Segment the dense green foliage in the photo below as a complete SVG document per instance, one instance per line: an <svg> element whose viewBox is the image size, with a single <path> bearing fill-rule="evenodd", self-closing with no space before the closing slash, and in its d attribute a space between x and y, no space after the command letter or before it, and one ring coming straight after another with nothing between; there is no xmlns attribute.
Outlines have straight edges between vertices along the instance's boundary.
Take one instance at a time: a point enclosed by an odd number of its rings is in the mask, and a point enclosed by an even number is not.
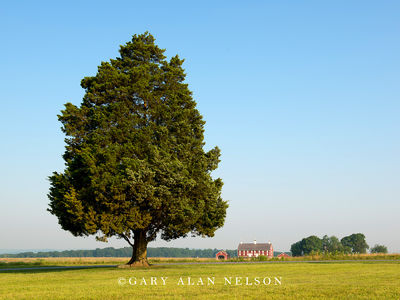
<svg viewBox="0 0 400 300"><path fill-rule="evenodd" d="M319 237L313 235L303 239L293 244L292 245L290 250L293 256L307 255L313 252L321 251L322 249L322 240L318 238Z"/></svg>
<svg viewBox="0 0 400 300"><path fill-rule="evenodd" d="M120 47L120 57L101 63L95 76L84 78L81 83L86 92L80 107L67 102L59 118L63 126L62 130L66 135L66 150L63 156L66 166L64 173L54 172L50 178L49 211L57 217L62 228L77 236L97 234L99 240L105 241L113 235L124 239L134 248L133 260L145 260L147 243L155 239L159 233L165 241L189 235L213 236L216 229L223 226L228 204L221 197L222 180L211 178L211 172L218 167L220 150L216 147L207 152L203 151L204 141L204 121L198 110L186 83L182 60L177 55L167 61L163 50L155 45L153 36L147 33L133 36L132 41Z"/></svg>
<svg viewBox="0 0 400 300"><path fill-rule="evenodd" d="M374 253L388 253L387 247L383 245L379 245L377 244L369 250L371 251L369 252Z"/></svg>
<svg viewBox="0 0 400 300"><path fill-rule="evenodd" d="M341 242L343 246L348 247L351 249L352 253L366 253L369 247L365 239L365 235L361 233L357 233L345 237L341 239Z"/></svg>
<svg viewBox="0 0 400 300"><path fill-rule="evenodd" d="M326 235L321 239L316 236L310 236L299 241L291 245L291 251L293 256L299 256L308 255L312 253L366 253L366 249L369 247L365 241L365 237L362 233L357 233L343 238L339 241L338 237L332 236L330 237Z"/></svg>
<svg viewBox="0 0 400 300"><path fill-rule="evenodd" d="M304 239L302 244L303 252L306 254L308 254L314 251L315 252L321 249L322 249L322 240L320 239L316 236L311 236L305 239Z"/></svg>
<svg viewBox="0 0 400 300"><path fill-rule="evenodd" d="M337 252L346 253L350 253L351 249L349 247L343 246L339 239L335 236L328 237L326 234L322 239L322 248L324 252L334 253Z"/></svg>

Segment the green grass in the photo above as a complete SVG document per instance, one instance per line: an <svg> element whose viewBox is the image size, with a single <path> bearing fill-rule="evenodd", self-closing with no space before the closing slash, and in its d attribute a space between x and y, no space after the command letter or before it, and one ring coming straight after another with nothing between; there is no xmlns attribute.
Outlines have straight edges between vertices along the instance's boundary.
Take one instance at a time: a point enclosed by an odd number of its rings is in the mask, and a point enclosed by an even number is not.
<svg viewBox="0 0 400 300"><path fill-rule="evenodd" d="M129 261L130 257L67 257L61 258L55 257L57 258L0 258L0 269L15 268L37 267L60 266L77 266L100 265L118 265L125 264ZM164 263L187 262L215 262L215 259L211 258L149 258L150 263Z"/></svg>
<svg viewBox="0 0 400 300"><path fill-rule="evenodd" d="M40 267L41 266L67 266L90 265L116 265L128 263L130 257L51 257L49 258L0 258L0 270L6 268ZM349 255L339 254L313 254L315 255L285 258L279 258L275 257L271 259L254 258L248 261L258 261L262 260L277 261L309 261L332 260L400 260L400 254L353 254ZM150 263L164 263L187 262L216 262L215 258L149 258ZM246 261L243 259L233 258L228 261Z"/></svg>
<svg viewBox="0 0 400 300"><path fill-rule="evenodd" d="M369 261L358 262L300 263L254 264L204 265L185 265L153 266L149 268L133 269L121 269L113 268L97 269L24 271L20 270L0 273L0 299L314 299L400 299L400 261L385 262ZM254 277L276 277L281 278L282 284L274 285L274 281L269 285L235 286L233 281L231 286L224 284L224 276L241 277L243 283L248 276L252 282ZM215 285L178 286L177 282L181 276L186 280L189 275L195 282L201 277L206 284L207 277L215 277ZM136 277L139 284L133 285L128 284L118 285L118 279ZM151 277L157 277L158 285L149 286ZM161 285L161 277L168 277L166 286ZM143 276L148 285L139 285Z"/></svg>

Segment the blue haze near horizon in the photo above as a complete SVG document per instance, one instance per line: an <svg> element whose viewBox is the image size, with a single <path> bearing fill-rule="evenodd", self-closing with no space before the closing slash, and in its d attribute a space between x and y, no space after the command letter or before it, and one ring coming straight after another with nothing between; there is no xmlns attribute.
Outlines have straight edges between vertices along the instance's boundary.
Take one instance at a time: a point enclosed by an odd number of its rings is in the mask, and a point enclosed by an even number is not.
<svg viewBox="0 0 400 300"><path fill-rule="evenodd" d="M167 57L177 54L186 61L187 81L206 123L205 134L207 150L217 145L222 149L220 168L213 174L224 180L223 196L230 203L224 227L211 238L190 237L169 242L158 239L148 246L234 249L240 241L272 241L276 250L288 251L291 244L308 235L334 235L339 237L358 232L364 233L370 246L377 243L387 245L390 252L400 252L399 186L400 72L400 22L398 1L278 1L248 1L244 4L237 1L168 2L154 1L149 5L129 1L113 4L100 1L70 2L4 2L0 9L0 24L2 40L0 49L1 125L0 226L1 230L0 249L79 249L127 246L124 241L113 239L107 244L97 242L92 238L74 237L60 228L56 218L47 212L49 183L46 178L54 171L63 171L64 138L56 116L68 101L78 105L84 95L79 83L83 77L95 75L99 63L118 56L119 45L126 43L133 34L148 31L154 35L159 46L166 49Z"/></svg>

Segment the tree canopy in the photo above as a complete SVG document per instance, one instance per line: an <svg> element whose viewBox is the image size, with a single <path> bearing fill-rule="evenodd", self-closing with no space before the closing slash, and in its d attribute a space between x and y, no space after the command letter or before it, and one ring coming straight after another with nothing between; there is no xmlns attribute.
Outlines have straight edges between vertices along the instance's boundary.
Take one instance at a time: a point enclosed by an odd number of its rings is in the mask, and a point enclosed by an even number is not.
<svg viewBox="0 0 400 300"><path fill-rule="evenodd" d="M388 253L388 250L386 246L377 244L369 250L371 251L369 252L374 253Z"/></svg>
<svg viewBox="0 0 400 300"><path fill-rule="evenodd" d="M365 237L362 233L358 233L345 237L340 240L335 236L330 237L326 235L321 239L318 237L313 235L303 239L291 245L291 251L293 256L301 256L311 254L312 252L321 253L362 253L366 253L366 251L369 247L365 241Z"/></svg>
<svg viewBox="0 0 400 300"><path fill-rule="evenodd" d="M366 253L366 251L369 247L365 239L365 235L361 233L355 233L357 234L352 234L348 236L342 238L341 241L342 245L345 246L349 247L353 253Z"/></svg>
<svg viewBox="0 0 400 300"><path fill-rule="evenodd" d="M133 248L132 260L128 263L147 264L146 245L160 234L162 239L169 240L189 235L213 236L216 230L223 226L228 204L221 197L222 179L212 179L211 172L217 168L221 151L216 147L206 152L204 148L204 122L185 80L186 75L182 66L184 61L176 55L168 61L164 55L165 50L158 47L153 36L147 32L140 35L134 35L130 41L120 47L120 56L107 62L102 62L95 76L86 77L80 82L86 93L80 106L66 102L65 108L58 117L62 124L62 130L66 135L66 150L63 156L66 167L63 173L54 172L50 178L49 211L58 217L61 227L76 236L84 236L96 234L98 239L104 241L113 236L125 239Z"/></svg>
<svg viewBox="0 0 400 300"><path fill-rule="evenodd" d="M348 253L352 250L348 247L343 246L339 239L335 236L328 237L326 234L322 239L322 250L325 252L331 252L329 253L337 252L341 252Z"/></svg>
<svg viewBox="0 0 400 300"><path fill-rule="evenodd" d="M322 240L316 236L314 235L304 238L300 241L293 244L292 245L290 250L293 256L300 256L309 254L312 252L317 252L322 251Z"/></svg>

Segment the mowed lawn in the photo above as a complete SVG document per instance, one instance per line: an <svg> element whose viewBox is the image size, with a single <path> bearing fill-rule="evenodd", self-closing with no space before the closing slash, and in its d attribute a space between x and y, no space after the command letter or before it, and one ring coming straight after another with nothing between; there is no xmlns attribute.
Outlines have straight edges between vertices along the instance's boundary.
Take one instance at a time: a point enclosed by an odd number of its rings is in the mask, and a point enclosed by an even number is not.
<svg viewBox="0 0 400 300"><path fill-rule="evenodd" d="M49 270L0 272L0 299L313 299L400 299L400 261L383 262L372 261L358 262L296 263L250 264L187 265L153 266L149 268L129 269L107 268L99 269ZM194 285L188 285L188 276ZM225 277L231 280L231 284L225 282ZM245 284L247 276L249 286ZM165 279L165 286L161 278ZM153 276L153 285L150 284ZM280 280L281 284L275 278Z"/></svg>

